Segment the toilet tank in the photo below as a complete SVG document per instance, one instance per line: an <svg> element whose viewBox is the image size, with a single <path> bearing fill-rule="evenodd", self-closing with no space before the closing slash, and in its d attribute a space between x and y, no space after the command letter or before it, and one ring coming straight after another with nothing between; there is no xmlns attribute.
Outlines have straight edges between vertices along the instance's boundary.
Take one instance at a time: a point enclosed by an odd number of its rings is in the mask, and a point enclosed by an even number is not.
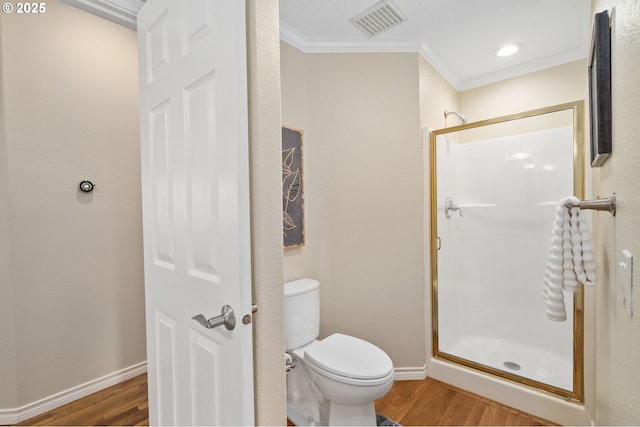
<svg viewBox="0 0 640 427"><path fill-rule="evenodd" d="M284 314L285 332L286 350L292 350L305 345L315 340L319 334L319 281L312 279L304 278L284 283Z"/></svg>

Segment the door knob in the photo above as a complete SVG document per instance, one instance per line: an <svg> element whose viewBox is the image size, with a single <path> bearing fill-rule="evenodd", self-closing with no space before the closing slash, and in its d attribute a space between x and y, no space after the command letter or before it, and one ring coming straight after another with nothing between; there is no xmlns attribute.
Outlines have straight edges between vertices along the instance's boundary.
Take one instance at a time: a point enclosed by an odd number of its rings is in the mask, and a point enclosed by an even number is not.
<svg viewBox="0 0 640 427"><path fill-rule="evenodd" d="M221 315L212 318L207 320L203 314L199 314L191 318L199 323L204 327L208 329L212 329L217 327L223 325L225 326L227 330L233 330L236 324L236 320L234 311L231 306L227 305L223 305Z"/></svg>

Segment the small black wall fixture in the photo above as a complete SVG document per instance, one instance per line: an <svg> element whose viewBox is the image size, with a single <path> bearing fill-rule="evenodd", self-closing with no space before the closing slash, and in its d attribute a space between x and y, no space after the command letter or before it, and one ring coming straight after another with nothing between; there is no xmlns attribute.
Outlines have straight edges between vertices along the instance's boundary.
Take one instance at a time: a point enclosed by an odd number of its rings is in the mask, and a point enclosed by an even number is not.
<svg viewBox="0 0 640 427"><path fill-rule="evenodd" d="M80 182L79 187L80 190L86 193L92 192L95 186L92 182L87 180L84 180Z"/></svg>

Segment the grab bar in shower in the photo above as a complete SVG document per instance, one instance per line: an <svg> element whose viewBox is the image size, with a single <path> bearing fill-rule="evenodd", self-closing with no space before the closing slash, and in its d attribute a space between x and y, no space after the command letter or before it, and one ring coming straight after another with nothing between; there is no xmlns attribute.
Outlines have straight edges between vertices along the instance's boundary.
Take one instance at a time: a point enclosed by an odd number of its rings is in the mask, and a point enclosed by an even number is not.
<svg viewBox="0 0 640 427"><path fill-rule="evenodd" d="M578 203L577 207L581 209L586 209L604 211L609 211L614 217L616 214L616 197L615 192L613 195L607 198L602 199L598 198L594 200L582 200Z"/></svg>

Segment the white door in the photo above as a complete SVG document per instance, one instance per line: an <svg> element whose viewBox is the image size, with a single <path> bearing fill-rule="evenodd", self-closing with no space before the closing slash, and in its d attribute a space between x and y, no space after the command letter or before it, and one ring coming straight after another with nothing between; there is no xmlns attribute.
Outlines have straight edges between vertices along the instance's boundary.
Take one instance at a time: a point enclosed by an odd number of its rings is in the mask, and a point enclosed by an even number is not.
<svg viewBox="0 0 640 427"><path fill-rule="evenodd" d="M253 425L253 394L249 209L247 91L245 24L245 2L233 0L147 0L138 16L144 250L150 423L154 425ZM208 320L220 314L225 304L235 311L236 325L231 331L224 324L208 330L192 318L200 313Z"/></svg>

